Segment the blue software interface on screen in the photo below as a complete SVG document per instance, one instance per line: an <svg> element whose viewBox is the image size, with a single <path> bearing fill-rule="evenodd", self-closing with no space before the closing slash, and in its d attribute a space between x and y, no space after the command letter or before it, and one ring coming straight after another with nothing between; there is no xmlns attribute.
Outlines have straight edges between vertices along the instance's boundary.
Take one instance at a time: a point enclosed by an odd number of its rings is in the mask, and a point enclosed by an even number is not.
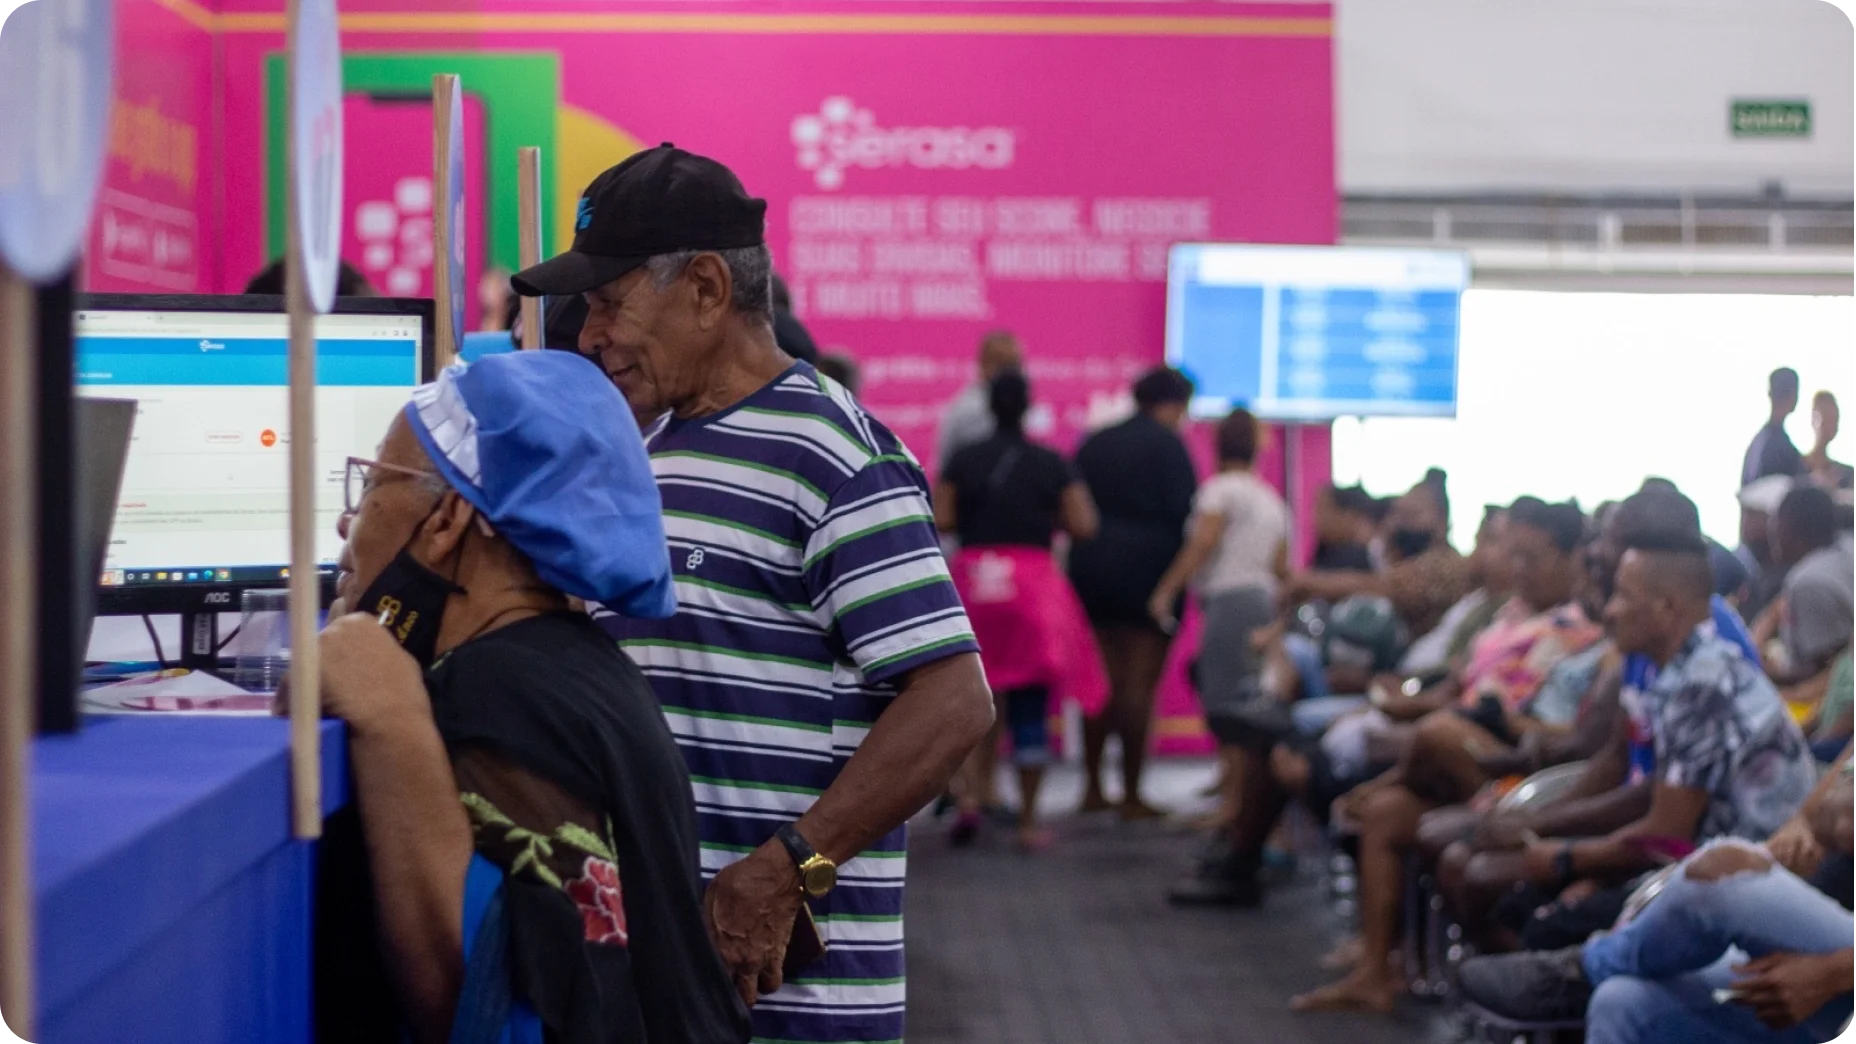
<svg viewBox="0 0 1856 1044"><path fill-rule="evenodd" d="M284 578L289 557L288 512L290 431L287 396L287 319L279 313L80 310L75 318L79 394L137 400L137 414L102 579L107 586ZM335 526L343 505L343 477L348 456L377 457L377 446L419 379L423 334L420 317L395 315L325 315L316 317L317 351L315 505L318 558L332 566L342 543Z"/></svg>
<svg viewBox="0 0 1856 1044"><path fill-rule="evenodd" d="M1462 253L1374 248L1183 244L1173 247L1169 264L1166 351L1168 362L1186 372L1197 385L1193 414L1211 417L1241 405L1269 419L1320 420L1347 415L1454 416L1456 405L1460 300L1470 274Z"/></svg>

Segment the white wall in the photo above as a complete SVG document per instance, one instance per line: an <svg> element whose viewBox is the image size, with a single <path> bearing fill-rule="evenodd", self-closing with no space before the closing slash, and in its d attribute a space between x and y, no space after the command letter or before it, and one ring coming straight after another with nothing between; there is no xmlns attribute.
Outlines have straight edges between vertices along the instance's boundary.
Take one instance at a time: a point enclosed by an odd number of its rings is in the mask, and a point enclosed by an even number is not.
<svg viewBox="0 0 1856 1044"><path fill-rule="evenodd" d="M1446 192L1503 189L1588 191L1689 189L1752 192L1768 179L1781 180L1789 194L1849 196L1853 176L1852 27L1846 15L1822 0L1336 0L1339 181L1344 192ZM1804 97L1811 101L1814 132L1809 140L1734 139L1728 132L1729 99L1737 97Z"/></svg>
<svg viewBox="0 0 1856 1044"><path fill-rule="evenodd" d="M1380 496L1404 490L1434 464L1449 472L1453 539L1467 546L1486 504L1510 502L1525 493L1556 500L1576 496L1587 510L1635 491L1649 474L1670 478L1697 503L1705 531L1730 547L1737 543L1739 474L1746 447L1767 416L1766 377L1773 368L1791 365L1800 375L1804 402L1786 427L1802 452L1811 449L1809 397L1819 389L1831 390L1843 405L1843 434L1830 448L1833 459L1856 460L1856 299L1841 297L1584 293L1474 290L1465 295L1462 318L1458 417L1451 420L1345 419L1334 424L1334 479L1340 485L1360 481Z"/></svg>

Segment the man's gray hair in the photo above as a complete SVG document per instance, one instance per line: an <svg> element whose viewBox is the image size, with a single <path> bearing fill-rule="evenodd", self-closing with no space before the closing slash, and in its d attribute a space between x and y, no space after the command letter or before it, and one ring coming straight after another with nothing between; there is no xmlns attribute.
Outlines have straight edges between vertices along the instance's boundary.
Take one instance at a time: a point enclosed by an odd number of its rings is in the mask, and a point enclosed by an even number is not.
<svg viewBox="0 0 1856 1044"><path fill-rule="evenodd" d="M650 257L646 265L656 288L662 290L681 276L692 260L701 253L714 253L722 258L730 274L732 286L731 308L736 312L771 324L773 317L771 280L773 271L771 252L765 244L714 251L683 251Z"/></svg>

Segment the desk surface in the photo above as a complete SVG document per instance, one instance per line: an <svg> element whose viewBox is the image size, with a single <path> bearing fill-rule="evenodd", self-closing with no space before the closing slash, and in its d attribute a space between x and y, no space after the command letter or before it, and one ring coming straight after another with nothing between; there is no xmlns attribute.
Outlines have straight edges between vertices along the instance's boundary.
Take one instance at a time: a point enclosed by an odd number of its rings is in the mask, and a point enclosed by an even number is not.
<svg viewBox="0 0 1856 1044"><path fill-rule="evenodd" d="M38 739L33 745L31 775L32 839L40 1008L47 1015L98 987L110 970L153 942L178 919L233 880L294 842L290 834L288 722L269 718L88 718L79 734ZM323 807L325 816L349 801L345 735L339 722L322 724Z"/></svg>

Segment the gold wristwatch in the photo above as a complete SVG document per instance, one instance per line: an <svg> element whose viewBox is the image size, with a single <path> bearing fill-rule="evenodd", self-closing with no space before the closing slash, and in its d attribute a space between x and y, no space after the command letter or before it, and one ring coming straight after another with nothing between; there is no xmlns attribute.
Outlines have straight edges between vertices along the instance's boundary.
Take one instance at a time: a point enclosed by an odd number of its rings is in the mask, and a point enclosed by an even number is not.
<svg viewBox="0 0 1856 1044"><path fill-rule="evenodd" d="M834 862L815 851L791 823L781 827L776 834L795 863L798 872L801 891L810 898L822 898L834 888L837 882L838 867Z"/></svg>

